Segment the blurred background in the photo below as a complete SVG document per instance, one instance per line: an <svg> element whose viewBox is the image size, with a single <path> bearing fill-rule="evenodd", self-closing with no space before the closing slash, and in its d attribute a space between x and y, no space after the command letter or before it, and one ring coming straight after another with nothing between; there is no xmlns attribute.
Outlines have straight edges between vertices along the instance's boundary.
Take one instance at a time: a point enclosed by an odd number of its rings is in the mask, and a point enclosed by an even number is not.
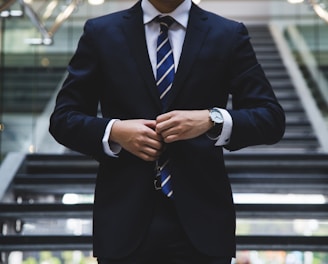
<svg viewBox="0 0 328 264"><path fill-rule="evenodd" d="M66 75L66 67L76 47L87 19L130 7L137 1L114 0L0 0L0 263L11 264L89 264L97 263L92 256L92 202L97 163L91 159L63 147L54 141L48 133L49 117L54 105L55 97ZM258 146L232 153L225 153L226 164L233 189L237 213L237 256L232 263L245 264L328 264L328 8L328 0L225 0L202 0L195 3L210 11L244 23L248 28L254 48L279 100L286 111L287 123L285 136L281 142L273 146Z"/></svg>

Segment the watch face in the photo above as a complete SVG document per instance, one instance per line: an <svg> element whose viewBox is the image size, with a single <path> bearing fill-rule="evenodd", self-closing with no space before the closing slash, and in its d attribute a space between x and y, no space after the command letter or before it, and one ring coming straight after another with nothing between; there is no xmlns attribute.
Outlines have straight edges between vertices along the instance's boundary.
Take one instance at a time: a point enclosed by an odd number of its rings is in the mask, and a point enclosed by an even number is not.
<svg viewBox="0 0 328 264"><path fill-rule="evenodd" d="M210 115L213 122L218 123L222 123L223 121L223 117L220 111L216 109L212 109Z"/></svg>

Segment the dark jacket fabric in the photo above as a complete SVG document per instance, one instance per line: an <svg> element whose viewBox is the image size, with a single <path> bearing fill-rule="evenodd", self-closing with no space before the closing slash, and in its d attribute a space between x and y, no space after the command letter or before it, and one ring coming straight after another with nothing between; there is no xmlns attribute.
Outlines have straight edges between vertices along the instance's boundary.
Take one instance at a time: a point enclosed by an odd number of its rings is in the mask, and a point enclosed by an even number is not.
<svg viewBox="0 0 328 264"><path fill-rule="evenodd" d="M68 66L68 75L57 98L56 106L50 121L50 131L57 141L71 149L93 157L100 162L96 183L94 213L94 254L99 257L119 258L128 255L138 246L146 231L151 219L154 202L154 189L153 184L155 163L144 161L122 149L118 158L107 156L103 151L102 140L107 123L113 118L126 119L154 119L163 112L147 50L141 5L138 3L130 9L93 19L87 21L76 51ZM247 30L243 24L229 20L218 15L205 11L193 4L191 11L180 60L172 89L172 96L165 112L173 110L199 110L214 107L226 108L228 97L232 98L232 109L228 110L233 120L233 128L229 145L225 146L228 150L234 151L248 146L262 144L272 144L280 140L284 132L285 119L283 110L279 104L253 50ZM168 144L174 192L174 202L182 225L193 244L205 254L216 256L235 256L235 213L230 184L225 168L222 147L214 146L214 142L204 134L196 138Z"/></svg>

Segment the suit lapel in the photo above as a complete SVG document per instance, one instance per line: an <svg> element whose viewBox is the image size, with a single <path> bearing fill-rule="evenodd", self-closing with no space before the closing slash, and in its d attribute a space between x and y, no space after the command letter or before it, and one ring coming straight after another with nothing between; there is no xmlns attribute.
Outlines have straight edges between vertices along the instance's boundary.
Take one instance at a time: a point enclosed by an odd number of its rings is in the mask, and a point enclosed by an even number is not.
<svg viewBox="0 0 328 264"><path fill-rule="evenodd" d="M136 61L138 68L146 83L146 87L158 108L162 110L162 107L156 85L148 53L143 22L143 15L140 1L134 5L124 17L125 21L122 26L125 35L133 55ZM209 29L207 22L206 24L207 17L206 13L193 3L190 13L188 25L180 59L179 64L172 88L170 97L168 99L168 108L174 103L174 100L183 86L183 83L187 77L198 54ZM168 109L164 109L165 112Z"/></svg>
<svg viewBox="0 0 328 264"><path fill-rule="evenodd" d="M172 88L170 96L168 100L168 105L171 106L174 102L174 100L183 86L183 83L187 77L193 65L194 61L202 46L210 26L206 23L207 17L206 13L201 9L193 3L190 13L188 25L180 59L177 71Z"/></svg>
<svg viewBox="0 0 328 264"><path fill-rule="evenodd" d="M143 15L141 7L140 1L128 11L128 15L124 16L125 22L122 27L129 46L132 52L134 58L138 66L139 71L146 83L146 88L148 90L156 105L160 109L162 108L156 85L156 82L154 77L153 72L149 58L147 47L143 22Z"/></svg>

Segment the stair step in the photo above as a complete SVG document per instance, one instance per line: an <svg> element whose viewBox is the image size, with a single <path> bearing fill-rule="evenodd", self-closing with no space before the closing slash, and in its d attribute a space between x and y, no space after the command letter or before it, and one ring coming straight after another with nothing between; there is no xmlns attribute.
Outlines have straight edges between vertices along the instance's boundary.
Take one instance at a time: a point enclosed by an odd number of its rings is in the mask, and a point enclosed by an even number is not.
<svg viewBox="0 0 328 264"><path fill-rule="evenodd" d="M42 112L44 108L50 99L66 71L66 66L61 68L35 68L31 67L13 68L4 68L3 87L4 85L3 94L4 101L3 110L8 113L28 113L32 112L35 113Z"/></svg>
<svg viewBox="0 0 328 264"><path fill-rule="evenodd" d="M234 193L246 194L255 193L270 193L319 194L323 195L328 193L328 154L321 153L320 146L312 127L280 57L269 30L266 26L253 26L249 29L257 56L267 75L279 100L286 112L286 131L282 140L274 145L253 146L234 152L224 151L225 164ZM93 195L98 167L98 163L89 157L73 153L60 155L52 154L28 154L10 186L11 197L22 197L23 201L38 201L38 198L52 196L59 201L64 193L75 193ZM46 71L41 74L36 73L34 69L8 69L4 84L14 86L6 91L6 103L3 108L13 112L31 111L31 107L42 111L44 104L50 96L49 92L56 87L65 70L61 69L57 71ZM68 205L53 203L44 204L35 202L30 204L24 202L20 204L0 204L0 223L8 221L14 224L16 220L33 219L37 221L41 218L49 218L57 220L66 220L70 218L80 218L92 220L92 204L82 204ZM78 250L92 250L92 235L52 235L55 231L47 229L50 234L42 235L11 234L6 236L0 236L0 247L3 252L15 250ZM275 217L293 219L299 218L304 219L328 219L328 204L237 204L235 204L237 217L241 218L262 219ZM328 237L296 237L282 234L277 236L237 236L237 245L239 250L245 249L268 250L276 249L287 250L323 250L328 251ZM29 98L26 94L26 90L34 93L33 102L26 102ZM27 85L24 81L32 83Z"/></svg>
<svg viewBox="0 0 328 264"><path fill-rule="evenodd" d="M11 235L9 236L0 236L0 246L4 252L17 251L17 247L22 251L43 251L56 249L56 251L71 250L84 250L88 251L92 250L92 235L86 235L38 235L23 236L19 235ZM275 236L262 236L264 235L255 236L237 235L236 238L237 246L237 250L267 250L271 251L271 249L285 251L328 251L328 237L322 236L283 236L279 235Z"/></svg>

